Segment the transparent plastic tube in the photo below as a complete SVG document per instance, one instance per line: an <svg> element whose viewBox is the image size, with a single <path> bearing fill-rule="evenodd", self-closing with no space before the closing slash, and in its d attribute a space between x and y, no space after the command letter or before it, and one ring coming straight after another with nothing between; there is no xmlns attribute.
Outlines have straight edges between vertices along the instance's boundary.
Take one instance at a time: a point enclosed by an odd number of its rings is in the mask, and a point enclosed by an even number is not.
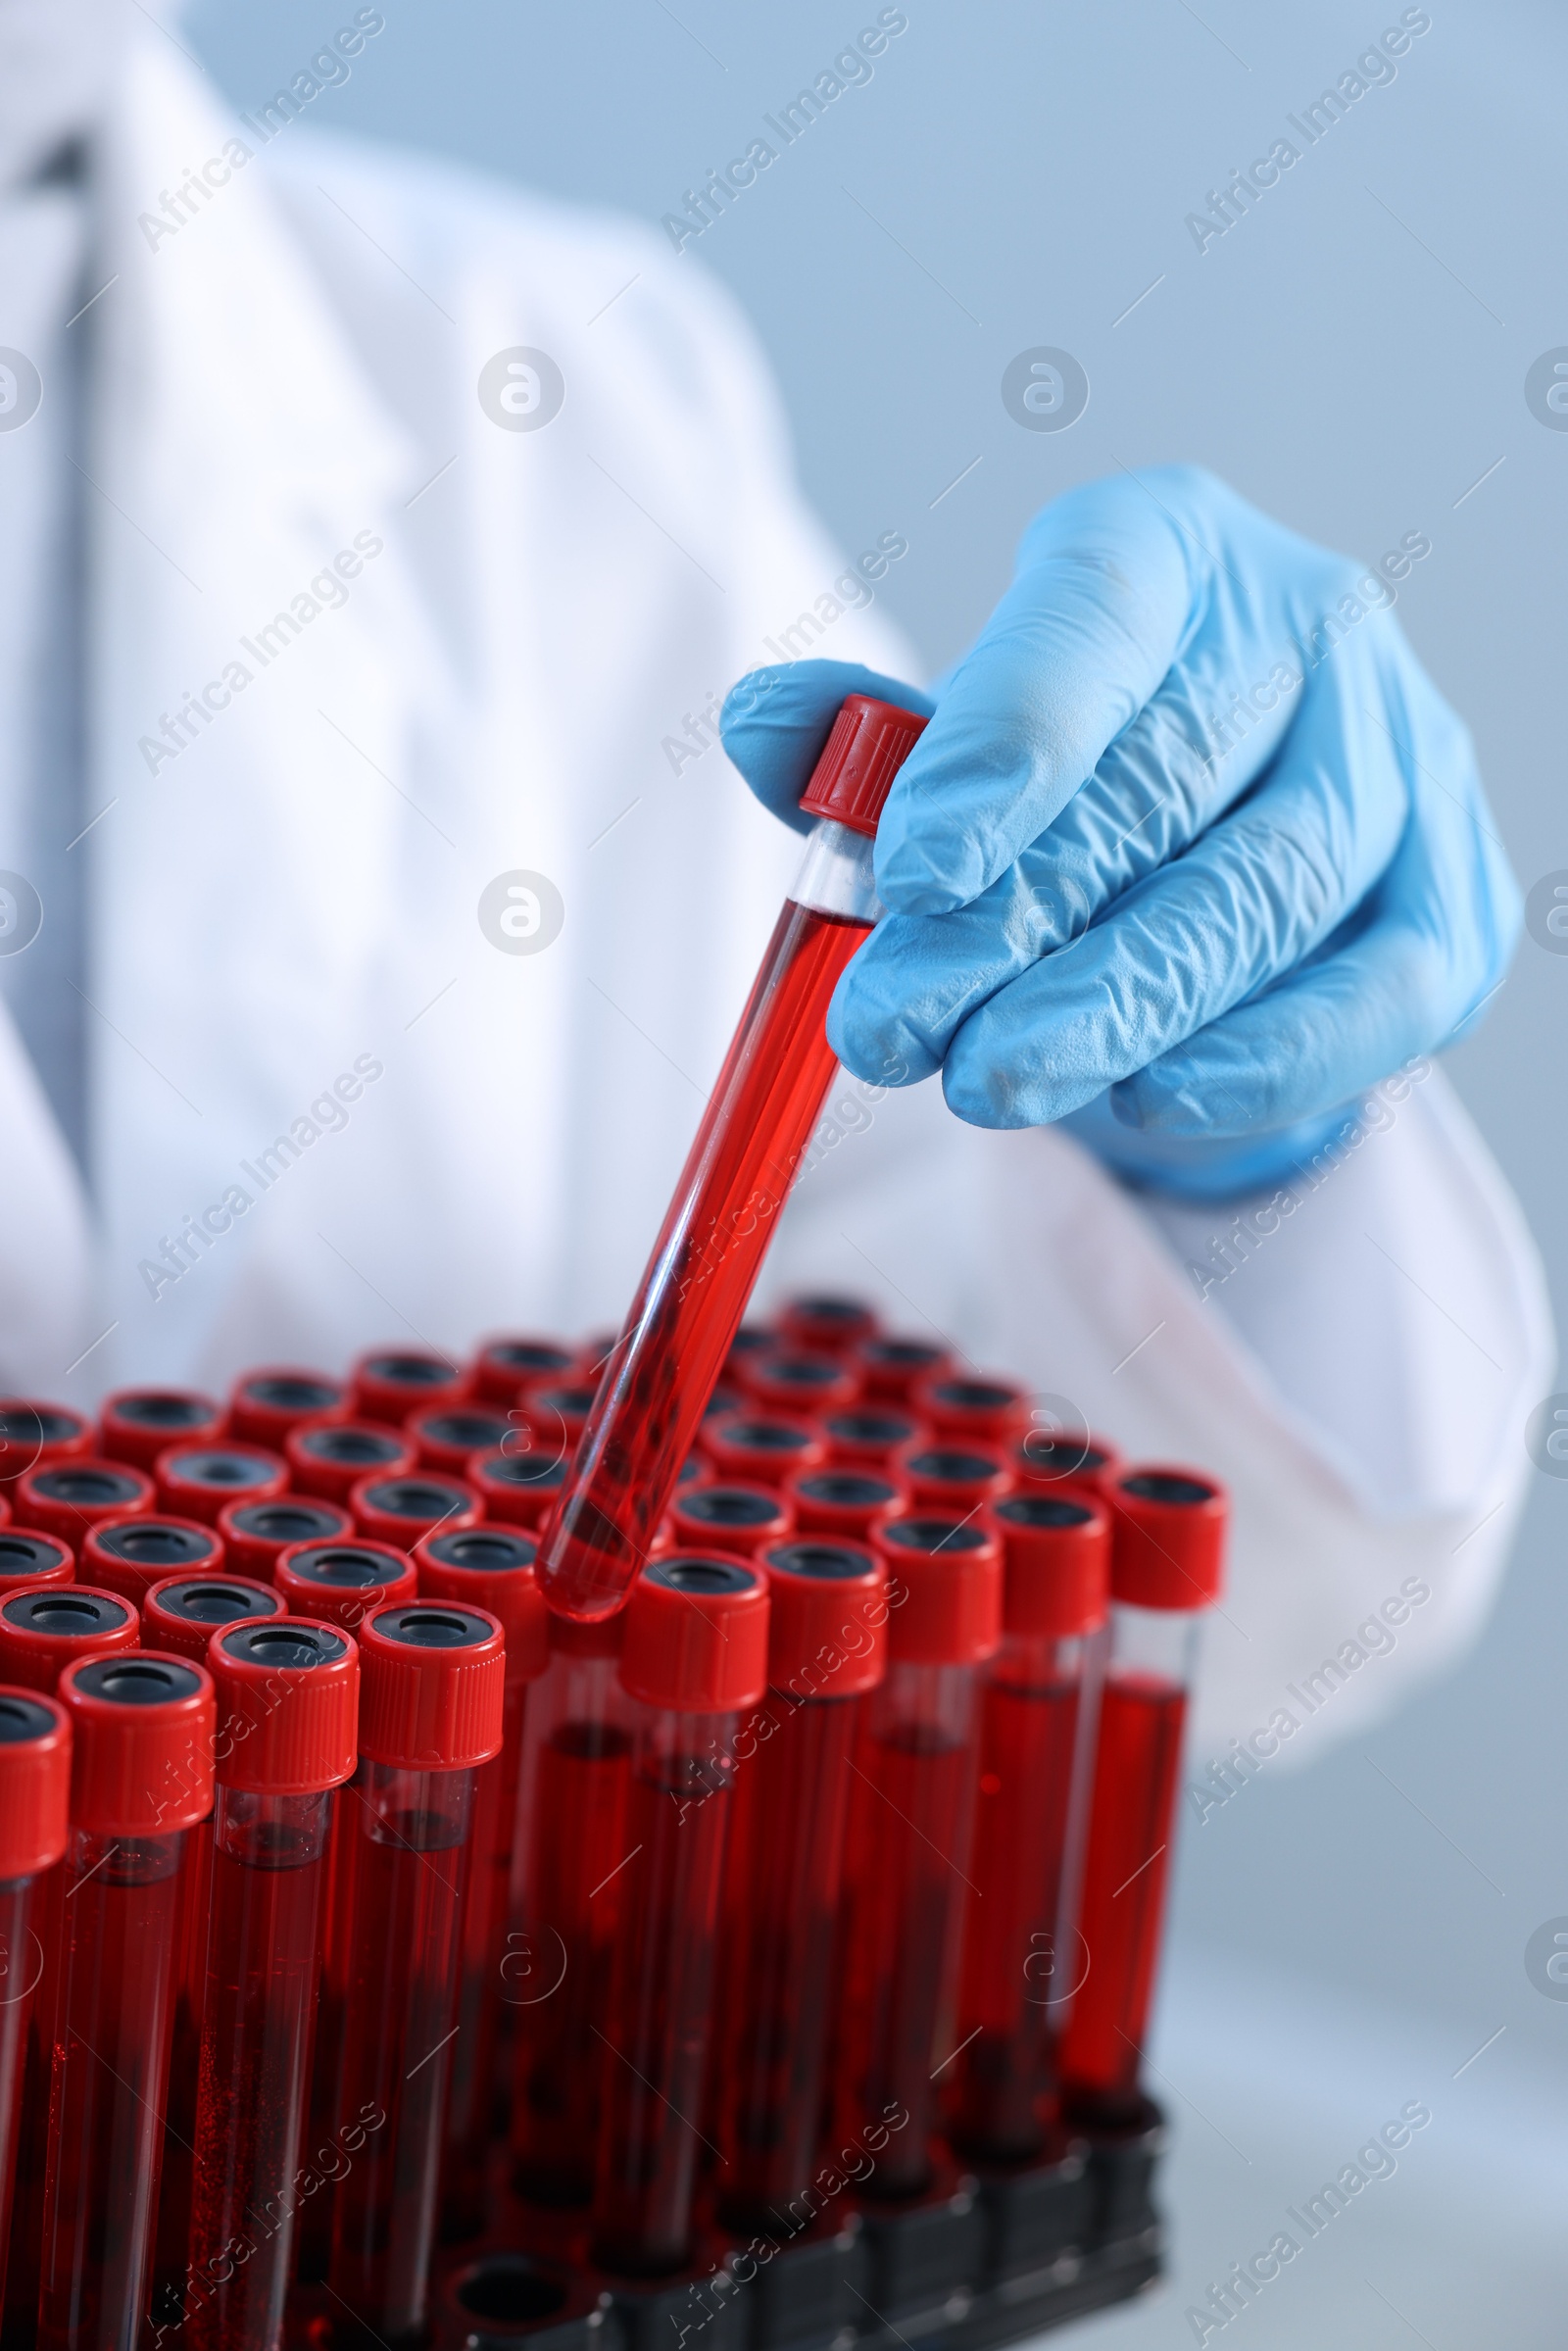
<svg viewBox="0 0 1568 2351"><path fill-rule="evenodd" d="M0 1688L0 2297L3 2301L13 2219L13 2203L30 2019L44 1970L45 1949L37 1932L43 1890L55 1876L67 1845L71 1751L70 1726L58 1701L16 1688Z"/></svg>
<svg viewBox="0 0 1568 2351"><path fill-rule="evenodd" d="M542 1538L539 1578L553 1608L585 1620L615 1610L643 1564L728 1352L837 1064L823 1025L837 980L881 911L875 896L871 835L894 775L924 721L856 696L844 706L802 806L817 816L796 890L784 906L576 1452L566 1490Z"/></svg>
<svg viewBox="0 0 1568 2351"><path fill-rule="evenodd" d="M616 1670L622 1620L588 1627L553 1618L550 1664L529 1699L519 1787L516 1840L518 1895L502 1973L514 2026L513 2165L518 2192L540 2203L585 2205L591 2195L599 2102L599 2040L625 1883L626 1810L632 1749L630 1702L620 1690Z"/></svg>

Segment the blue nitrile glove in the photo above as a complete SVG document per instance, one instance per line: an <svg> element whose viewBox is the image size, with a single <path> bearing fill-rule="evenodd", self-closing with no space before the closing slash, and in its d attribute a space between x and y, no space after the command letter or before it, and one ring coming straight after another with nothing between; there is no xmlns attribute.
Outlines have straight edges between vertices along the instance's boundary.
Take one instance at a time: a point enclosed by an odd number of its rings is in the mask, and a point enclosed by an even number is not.
<svg viewBox="0 0 1568 2351"><path fill-rule="evenodd" d="M1042 512L1025 536L1014 580L974 647L931 698L852 664L810 661L753 673L731 693L722 717L725 748L764 803L789 821L842 697L858 690L937 713L896 781L876 840L878 889L890 911L843 975L829 1016L829 1038L851 1071L883 1082L892 1067L915 1081L941 1068L947 1102L971 1123L1009 1128L1073 1118L1091 1147L1136 1180L1207 1195L1271 1181L1344 1114L1344 1106L1408 1058L1454 1039L1501 981L1520 921L1519 896L1482 792L1468 735L1415 661L1389 607L1430 543L1416 533L1370 569L1297 538L1200 468L1172 465L1078 487Z"/></svg>

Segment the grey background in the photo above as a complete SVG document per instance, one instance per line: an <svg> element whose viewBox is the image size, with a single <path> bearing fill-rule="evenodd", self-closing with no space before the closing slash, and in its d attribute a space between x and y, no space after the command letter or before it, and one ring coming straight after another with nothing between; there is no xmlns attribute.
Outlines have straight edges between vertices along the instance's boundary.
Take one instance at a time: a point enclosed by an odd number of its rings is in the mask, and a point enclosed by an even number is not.
<svg viewBox="0 0 1568 2351"><path fill-rule="evenodd" d="M1042 500L1122 464L1200 459L1299 530L1371 559L1415 528L1435 544L1400 599L1410 637L1475 733L1502 830L1525 885L1568 862L1568 803L1560 745L1568 434L1544 430L1524 404L1526 368L1568 334L1562 245L1562 105L1568 24L1549 8L1433 0L1431 31L1237 227L1200 256L1183 219L1400 15L1389 1L1104 0L1098 6L908 0L909 30L692 250L731 286L753 318L785 388L808 491L847 544L898 527L911 543L886 593L934 670L960 650L1005 580L1017 532ZM1568 2009L1532 1989L1522 1960L1531 1930L1568 1908L1568 1773L1562 1716L1568 1483L1540 1477L1500 1611L1470 1661L1366 1744L1417 1812L1353 1749L1296 1779L1267 1779L1186 1837L1175 1920L1184 1979L1271 1983L1422 2021L1460 2057L1494 2033L1562 2090ZM315 123L406 141L561 196L658 220L876 15L862 0L809 0L767 12L697 0L585 0L552 9L506 0L384 0L387 28L311 111ZM1560 1203L1568 1101L1560 1064L1568 961L1528 940L1488 1025L1448 1065L1523 1200L1568 1318L1568 1249ZM261 104L352 11L348 1L275 0L266 12L198 0L185 32L240 106ZM1091 404L1070 432L1022 432L999 397L1005 363L1029 345L1062 345L1088 368ZM1410 2339L1392 2318L1355 2340Z"/></svg>

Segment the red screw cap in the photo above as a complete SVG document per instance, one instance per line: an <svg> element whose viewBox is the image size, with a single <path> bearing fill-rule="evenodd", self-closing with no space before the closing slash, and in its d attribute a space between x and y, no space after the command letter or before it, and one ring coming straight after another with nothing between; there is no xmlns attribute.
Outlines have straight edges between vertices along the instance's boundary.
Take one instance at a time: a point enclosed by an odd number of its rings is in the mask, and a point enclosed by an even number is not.
<svg viewBox="0 0 1568 2351"><path fill-rule="evenodd" d="M352 1488L366 1475L402 1476L416 1467L416 1449L401 1430L364 1421L311 1422L301 1424L285 1438L283 1449L295 1491L347 1506Z"/></svg>
<svg viewBox="0 0 1568 2351"><path fill-rule="evenodd" d="M740 1410L703 1422L700 1438L701 1447L720 1479L780 1487L789 1474L824 1465L828 1455L827 1440L808 1422L779 1415Z"/></svg>
<svg viewBox="0 0 1568 2351"><path fill-rule="evenodd" d="M488 1611L444 1599L380 1606L367 1619L361 1634L362 1667L361 1752L372 1761L407 1769L443 1770L476 1766L501 1751L505 1697L504 1631L500 1620Z"/></svg>
<svg viewBox="0 0 1568 2351"><path fill-rule="evenodd" d="M286 1494L270 1500L245 1500L226 1503L218 1516L218 1529L222 1539L226 1565L233 1573L268 1583L282 1552L301 1543L353 1540L354 1524L350 1511L334 1503Z"/></svg>
<svg viewBox="0 0 1568 2351"><path fill-rule="evenodd" d="M65 1459L91 1455L95 1448L95 1435L91 1422L70 1408L28 1398L0 1398L0 1485L8 1489L32 1468Z"/></svg>
<svg viewBox="0 0 1568 2351"><path fill-rule="evenodd" d="M688 1712L730 1712L749 1708L759 1703L766 1688L768 1604L766 1581L759 1569L743 1559L712 1550L675 1552L653 1561L634 1582L627 1605L618 1678L627 1693L654 1707Z"/></svg>
<svg viewBox="0 0 1568 2351"><path fill-rule="evenodd" d="M487 1610L501 1622L505 1633L507 1679L512 1688L542 1675L549 1663L549 1612L533 1572L537 1544L533 1537L509 1527L484 1526L454 1532L443 1532L420 1539L413 1554L421 1600L450 1600Z"/></svg>
<svg viewBox="0 0 1568 2351"><path fill-rule="evenodd" d="M211 1632L207 1660L217 1692L217 1781L226 1788L282 1795L316 1793L348 1781L356 1768L360 1674L358 1644L336 1626L290 1616L273 1621L240 1623Z"/></svg>
<svg viewBox="0 0 1568 2351"><path fill-rule="evenodd" d="M485 1516L533 1530L539 1527L566 1484L568 1461L531 1452L497 1452L475 1458L470 1462L467 1481L482 1498Z"/></svg>
<svg viewBox="0 0 1568 2351"><path fill-rule="evenodd" d="M152 1471L160 1454L174 1445L213 1443L223 1433L224 1409L217 1400L200 1393L180 1390L126 1390L112 1396L102 1405L99 1425L103 1457Z"/></svg>
<svg viewBox="0 0 1568 2351"><path fill-rule="evenodd" d="M1002 1538L1004 1565L1004 1627L1008 1635L1064 1639L1089 1634L1103 1622L1108 1604L1111 1543L1110 1516L1104 1504L1089 1491L1051 1493L1035 1490L1002 1498L991 1512Z"/></svg>
<svg viewBox="0 0 1568 2351"><path fill-rule="evenodd" d="M821 1425L829 1443L831 1463L843 1466L885 1466L891 1462L901 1447L931 1439L932 1433L909 1412L885 1402L876 1401L840 1412L824 1413Z"/></svg>
<svg viewBox="0 0 1568 2351"><path fill-rule="evenodd" d="M471 1388L477 1396L506 1406L517 1399L529 1386L565 1381L577 1362L576 1352L556 1340L528 1335L495 1337L481 1347L471 1370Z"/></svg>
<svg viewBox="0 0 1568 2351"><path fill-rule="evenodd" d="M62 1859L68 1841L72 1748L72 1723L57 1699L16 1687L0 1687L0 1883L33 1877Z"/></svg>
<svg viewBox="0 0 1568 2351"><path fill-rule="evenodd" d="M0 1601L0 1679L52 1693L64 1667L78 1658L114 1653L135 1647L140 1635L137 1608L120 1595L86 1586L68 1584L12 1592Z"/></svg>
<svg viewBox="0 0 1568 2351"><path fill-rule="evenodd" d="M521 1408L531 1440L531 1449L536 1453L569 1458L588 1421L597 1393L597 1385L586 1380L532 1386Z"/></svg>
<svg viewBox="0 0 1568 2351"><path fill-rule="evenodd" d="M344 1384L318 1372L290 1367L266 1367L249 1373L237 1382L230 1396L227 1430L236 1441L280 1451L289 1433L304 1422L347 1411L347 1390Z"/></svg>
<svg viewBox="0 0 1568 2351"><path fill-rule="evenodd" d="M911 1404L942 1438L950 1436L1003 1444L1022 1436L1030 1425L1031 1406L1029 1393L1018 1384L1000 1375L964 1376L950 1372L942 1377L920 1379L911 1390Z"/></svg>
<svg viewBox="0 0 1568 2351"><path fill-rule="evenodd" d="M715 1547L755 1559L765 1545L785 1540L793 1530L795 1516L781 1493L761 1486L732 1482L695 1485L676 1495L669 1515L670 1548L686 1551Z"/></svg>
<svg viewBox="0 0 1568 2351"><path fill-rule="evenodd" d="M857 1345L851 1357L861 1375L864 1397L906 1404L916 1382L946 1377L950 1367L950 1351L939 1345L916 1340L878 1336Z"/></svg>
<svg viewBox="0 0 1568 2351"><path fill-rule="evenodd" d="M137 1468L103 1459L81 1458L38 1467L21 1479L15 1489L13 1518L17 1524L56 1535L78 1547L92 1525L101 1519L151 1512L158 1497L152 1478Z"/></svg>
<svg viewBox="0 0 1568 2351"><path fill-rule="evenodd" d="M889 1656L892 1663L977 1664L994 1653L1001 1641L1003 1587L1001 1543L987 1522L914 1513L883 1522L874 1532L873 1544L886 1565L889 1590Z"/></svg>
<svg viewBox="0 0 1568 2351"><path fill-rule="evenodd" d="M404 1550L381 1543L357 1538L347 1541L298 1545L281 1554L270 1578L286 1602L290 1613L330 1622L357 1635L368 1613L384 1603L413 1600L417 1589L414 1562Z"/></svg>
<svg viewBox="0 0 1568 2351"><path fill-rule="evenodd" d="M781 1491L794 1507L796 1527L801 1535L836 1536L867 1543L876 1524L885 1517L907 1509L908 1492L905 1481L877 1469L829 1467L790 1475Z"/></svg>
<svg viewBox="0 0 1568 2351"><path fill-rule="evenodd" d="M74 1738L71 1812L73 1826L98 1835L130 1837L170 1833L198 1825L212 1809L214 1787L215 1702L212 1679L204 1667L174 1655L138 1649L117 1655L75 1659L61 1676L58 1695L72 1722Z"/></svg>
<svg viewBox="0 0 1568 2351"><path fill-rule="evenodd" d="M471 1459L501 1449L508 1440L514 1437L519 1424L506 1410L482 1403L471 1402L458 1405L437 1407L415 1413L407 1424L407 1434L416 1446L419 1468L466 1479Z"/></svg>
<svg viewBox="0 0 1568 2351"><path fill-rule="evenodd" d="M58 1536L7 1527L0 1535L0 1595L16 1591L69 1583L75 1577L75 1561L71 1545Z"/></svg>
<svg viewBox="0 0 1568 2351"><path fill-rule="evenodd" d="M225 1443L171 1447L157 1457L156 1472L160 1496L166 1509L215 1527L221 1508L238 1499L261 1500L285 1493L289 1477L285 1461L268 1449Z"/></svg>
<svg viewBox="0 0 1568 2351"><path fill-rule="evenodd" d="M352 1401L356 1417L400 1427L412 1412L440 1403L454 1403L466 1393L466 1372L439 1354L423 1350L377 1349L359 1357L352 1375Z"/></svg>
<svg viewBox="0 0 1568 2351"><path fill-rule="evenodd" d="M973 1439L935 1436L903 1447L895 1458L896 1467L908 1483L913 1509L962 1516L997 1499L1010 1490L1013 1475L1002 1450Z"/></svg>
<svg viewBox="0 0 1568 2351"><path fill-rule="evenodd" d="M1179 1466L1150 1465L1122 1471L1111 1483L1108 1495L1113 1519L1111 1596L1116 1601L1152 1609L1184 1611L1201 1609L1217 1598L1222 1589L1229 1498L1216 1480Z"/></svg>
<svg viewBox="0 0 1568 2351"><path fill-rule="evenodd" d="M1017 1484L1047 1490L1059 1489L1064 1483L1107 1493L1109 1483L1127 1465L1118 1449L1107 1441L1088 1432L1033 1430L1012 1447L1011 1459Z"/></svg>
<svg viewBox="0 0 1568 2351"><path fill-rule="evenodd" d="M286 1614L283 1596L269 1585L229 1577L226 1573L214 1576L172 1576L152 1586L140 1612L146 1645L204 1663L215 1630L240 1622L277 1620Z"/></svg>
<svg viewBox="0 0 1568 2351"><path fill-rule="evenodd" d="M745 1360L738 1375L748 1397L764 1411L811 1417L855 1403L860 1387L857 1375L838 1358L824 1353L783 1349Z"/></svg>
<svg viewBox="0 0 1568 2351"><path fill-rule="evenodd" d="M220 1571L224 1563L223 1543L212 1529L191 1520L147 1514L101 1521L87 1532L79 1551L82 1578L91 1585L120 1593L140 1608L151 1586L177 1571Z"/></svg>
<svg viewBox="0 0 1568 2351"><path fill-rule="evenodd" d="M784 1307L779 1328L786 1347L840 1353L875 1336L878 1324L875 1312L858 1298L833 1295L808 1295L791 1298Z"/></svg>
<svg viewBox="0 0 1568 2351"><path fill-rule="evenodd" d="M425 1534L458 1530L477 1524L484 1512L481 1494L464 1480L417 1470L403 1477L390 1479L373 1476L363 1479L353 1488L349 1502L359 1531L368 1539L408 1549Z"/></svg>
<svg viewBox="0 0 1568 2351"><path fill-rule="evenodd" d="M805 813L837 821L865 836L873 836L896 775L928 722L928 718L867 696L852 695L844 701L799 806Z"/></svg>
<svg viewBox="0 0 1568 2351"><path fill-rule="evenodd" d="M769 1685L799 1699L840 1699L863 1693L882 1680L886 1668L888 1605L886 1568L873 1548L849 1540L797 1539L768 1546L759 1560L767 1578L770 1610L767 1676Z"/></svg>

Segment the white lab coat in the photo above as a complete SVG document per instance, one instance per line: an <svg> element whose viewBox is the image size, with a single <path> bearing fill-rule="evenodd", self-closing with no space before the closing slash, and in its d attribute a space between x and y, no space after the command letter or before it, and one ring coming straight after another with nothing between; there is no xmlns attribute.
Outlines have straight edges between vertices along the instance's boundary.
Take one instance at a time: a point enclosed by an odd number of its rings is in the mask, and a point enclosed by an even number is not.
<svg viewBox="0 0 1568 2351"><path fill-rule="evenodd" d="M177 229L152 239L140 218L235 135L212 95L162 41L138 53L103 157L91 476L91 748L87 992L93 1213L13 1031L0 1031L8 1212L0 1233L0 1372L13 1388L84 1401L127 1377L224 1381L266 1358L330 1365L381 1338L466 1348L497 1326L585 1331L619 1319L799 850L710 748L684 759L666 747L805 611L824 621L819 651L908 668L878 609L831 614L844 559L799 501L778 408L749 335L713 283L644 231L287 127ZM981 1134L950 1118L935 1085L876 1100L849 1082L784 1223L767 1279L861 1290L900 1327L941 1330L975 1360L1027 1374L1138 1453L1207 1463L1236 1493L1235 1565L1209 1652L1200 1746L1250 1734L1408 1577L1432 1594L1281 1752L1354 1729L1471 1636L1495 1582L1528 1471L1521 1423L1549 1383L1550 1340L1538 1262L1505 1185L1438 1075L1229 1281L1201 1298L1182 1260L1201 1251L1201 1216L1142 1205L1059 1133ZM500 430L475 396L482 364L517 345L548 351L565 377L564 407L542 431ZM566 908L561 937L536 955L498 953L476 919L485 884L516 867L548 875ZM184 708L191 741L159 757L156 739Z"/></svg>

